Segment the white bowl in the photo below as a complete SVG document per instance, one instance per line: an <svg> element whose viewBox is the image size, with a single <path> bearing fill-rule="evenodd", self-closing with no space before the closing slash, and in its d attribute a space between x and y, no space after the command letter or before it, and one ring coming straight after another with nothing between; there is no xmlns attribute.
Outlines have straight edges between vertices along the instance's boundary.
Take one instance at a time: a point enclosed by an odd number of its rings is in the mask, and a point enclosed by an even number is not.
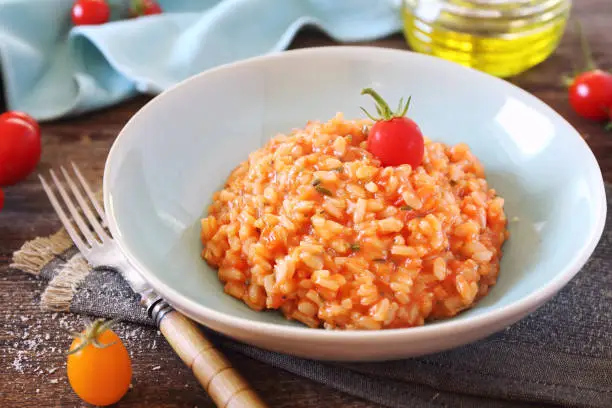
<svg viewBox="0 0 612 408"><path fill-rule="evenodd" d="M237 339L267 349L310 358L357 361L395 359L440 351L480 339L521 319L559 291L582 268L601 236L606 209L602 176L594 156L578 133L561 117L535 97L506 82L447 61L404 51L358 47L330 47L286 52L228 65L197 75L153 99L130 120L115 141L106 164L104 179L104 200L111 232L128 258L157 291L182 312L206 326ZM215 272L200 257L199 223L214 192L222 186L230 171L273 134L301 127L310 119L328 120L341 110L347 118L361 117L360 106L369 103L359 92L365 86L373 86L391 101L412 94L411 116L429 138L451 144L466 142L485 165L488 181L505 199L508 218L518 217L521 221L509 225L511 236L505 247L498 283L476 307L453 318L412 328L375 331L330 331L308 328L284 319L279 313L254 311L223 292Z"/></svg>

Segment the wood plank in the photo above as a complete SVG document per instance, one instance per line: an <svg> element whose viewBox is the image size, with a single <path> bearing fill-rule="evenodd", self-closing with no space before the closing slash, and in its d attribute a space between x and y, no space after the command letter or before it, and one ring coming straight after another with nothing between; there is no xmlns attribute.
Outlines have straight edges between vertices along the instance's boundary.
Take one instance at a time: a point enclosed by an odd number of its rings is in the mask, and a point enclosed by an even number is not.
<svg viewBox="0 0 612 408"><path fill-rule="evenodd" d="M82 318L70 315L53 314L41 311L37 299L44 284L30 276L7 269L11 254L27 240L54 232L60 225L34 175L27 181L6 189L6 207L0 214L0 304L4 305L0 314L0 404L4 407L48 407L85 406L71 391L66 379L63 352L71 341L65 329L81 327ZM156 331L122 323L117 330L128 346L133 358L134 370L133 387L118 406L124 407L146 406L169 407L213 407L211 402L193 376ZM151 98L141 96L118 106L76 118L43 124L44 149L39 171L43 172L73 160L82 165L87 179L92 182L101 180L106 155L115 137L127 120ZM612 135L605 133L600 125L578 118L569 107L564 89L559 85L560 76L571 70L573 60L580 61L581 54L575 29L571 24L558 50L550 59L511 81L542 99L574 125L583 135L598 159L606 181L612 182ZM340 406L358 408L375 406L314 382L230 352L228 358L270 405L276 407ZM608 0L582 0L574 3L574 14L583 22L597 61L604 68L612 69L612 36L609 28L612 24L612 9ZM334 41L315 30L304 30L292 43L291 48L335 45ZM362 42L357 44L406 49L402 35L395 35L375 42Z"/></svg>

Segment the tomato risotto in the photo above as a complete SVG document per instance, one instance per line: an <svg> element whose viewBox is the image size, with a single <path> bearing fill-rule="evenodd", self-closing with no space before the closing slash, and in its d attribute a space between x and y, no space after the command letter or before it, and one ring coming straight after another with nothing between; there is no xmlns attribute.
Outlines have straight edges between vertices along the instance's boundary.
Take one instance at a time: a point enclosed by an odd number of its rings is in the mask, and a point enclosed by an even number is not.
<svg viewBox="0 0 612 408"><path fill-rule="evenodd" d="M508 236L502 198L486 183L483 167L465 144L450 146L425 139L423 163L414 169L407 165L383 167L378 159L365 149L370 120L347 121L339 114L327 123L311 122L303 129L275 137L262 148L255 151L231 173L223 189L215 193L207 216L201 220L202 257L216 269L227 294L241 300L254 310L279 309L287 318L297 320L309 326L330 329L381 329L418 326L428 320L450 317L474 305L495 283L498 275L503 244Z"/></svg>

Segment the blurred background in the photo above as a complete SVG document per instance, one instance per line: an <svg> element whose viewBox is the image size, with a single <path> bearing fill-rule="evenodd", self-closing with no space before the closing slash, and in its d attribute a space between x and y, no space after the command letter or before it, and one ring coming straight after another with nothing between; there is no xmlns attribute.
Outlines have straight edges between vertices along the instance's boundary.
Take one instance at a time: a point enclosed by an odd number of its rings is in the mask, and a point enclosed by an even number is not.
<svg viewBox="0 0 612 408"><path fill-rule="evenodd" d="M259 55L282 51L288 48L299 32L311 31L311 41L302 46L327 45L374 41L400 37L404 40L393 45L447 59L504 78L516 76L547 60L556 50L567 28L572 6L572 0L229 0L0 0L0 59L3 83L2 92L5 109L24 111L38 120L57 119L95 110L118 103L139 93L156 94L189 77L212 67ZM596 18L598 9L610 8L608 2L601 0L582 0L580 4ZM579 65L583 55L578 53L571 58ZM332 41L323 44L317 37L323 37Z"/></svg>

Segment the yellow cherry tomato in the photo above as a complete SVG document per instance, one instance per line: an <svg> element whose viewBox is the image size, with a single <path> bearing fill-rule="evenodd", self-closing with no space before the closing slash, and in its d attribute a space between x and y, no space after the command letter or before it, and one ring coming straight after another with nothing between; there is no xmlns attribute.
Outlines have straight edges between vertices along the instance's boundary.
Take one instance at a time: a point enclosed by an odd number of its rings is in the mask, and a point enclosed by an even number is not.
<svg viewBox="0 0 612 408"><path fill-rule="evenodd" d="M101 320L97 320L84 331L76 336L70 347L67 363L67 373L70 385L76 394L83 400L93 405L104 406L113 404L119 401L129 389L132 375L131 361L127 350L119 337L110 328L110 322L105 322Z"/></svg>

